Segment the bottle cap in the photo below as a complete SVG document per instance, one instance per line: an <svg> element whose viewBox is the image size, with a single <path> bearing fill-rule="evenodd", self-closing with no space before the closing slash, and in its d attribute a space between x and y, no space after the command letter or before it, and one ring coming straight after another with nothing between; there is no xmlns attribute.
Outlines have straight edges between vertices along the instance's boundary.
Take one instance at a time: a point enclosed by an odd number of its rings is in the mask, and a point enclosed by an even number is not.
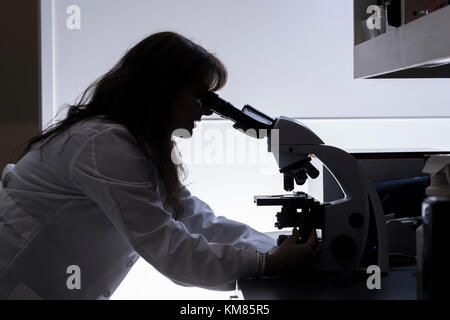
<svg viewBox="0 0 450 320"><path fill-rule="evenodd" d="M430 174L431 178L431 182L430 186L426 190L426 196L441 196L450 197L450 154L432 155L427 161L422 172Z"/></svg>

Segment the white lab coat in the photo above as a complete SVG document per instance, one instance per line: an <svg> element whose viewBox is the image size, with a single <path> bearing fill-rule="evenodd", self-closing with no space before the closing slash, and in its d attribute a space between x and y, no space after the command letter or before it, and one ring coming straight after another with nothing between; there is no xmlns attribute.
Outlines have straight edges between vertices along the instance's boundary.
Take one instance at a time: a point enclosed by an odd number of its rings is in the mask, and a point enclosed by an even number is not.
<svg viewBox="0 0 450 320"><path fill-rule="evenodd" d="M140 256L173 281L183 285L213 288L231 283L235 280L251 276L256 272L258 257L254 250L270 251L275 249L275 240L241 223L221 217L216 217L210 207L183 187L181 194L185 209L178 220L172 219L173 209L162 206L156 167L145 158L138 148L134 138L125 127L100 117L74 124L67 132L53 139L41 152L35 148L26 154L4 177L0 184L0 299L24 297L50 299L108 299ZM80 268L81 289L69 289L66 280L75 273L67 268L73 264Z"/></svg>

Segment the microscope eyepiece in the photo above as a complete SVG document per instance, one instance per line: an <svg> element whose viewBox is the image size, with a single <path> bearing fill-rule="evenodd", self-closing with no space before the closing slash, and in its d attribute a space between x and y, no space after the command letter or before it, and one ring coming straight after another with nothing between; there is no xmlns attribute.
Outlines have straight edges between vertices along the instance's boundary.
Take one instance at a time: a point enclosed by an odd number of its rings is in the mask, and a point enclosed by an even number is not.
<svg viewBox="0 0 450 320"><path fill-rule="evenodd" d="M202 95L199 99L203 107L214 112L223 118L231 120L236 124L232 126L236 129L240 129L250 136L258 138L264 138L267 134L267 130L270 130L273 126L275 120L271 118L252 107L248 105L246 105L240 110L227 101L219 97L216 93L208 91Z"/></svg>

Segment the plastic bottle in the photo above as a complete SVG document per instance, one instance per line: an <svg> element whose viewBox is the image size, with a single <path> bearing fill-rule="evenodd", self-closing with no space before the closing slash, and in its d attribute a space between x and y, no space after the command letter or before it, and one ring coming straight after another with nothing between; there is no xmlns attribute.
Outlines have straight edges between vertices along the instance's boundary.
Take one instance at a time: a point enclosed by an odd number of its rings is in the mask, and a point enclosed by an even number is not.
<svg viewBox="0 0 450 320"><path fill-rule="evenodd" d="M426 190L427 197L423 202L422 208L423 226L422 231L418 233L418 245L421 246L417 259L418 299L441 299L446 297L445 292L450 289L450 268L448 247L449 239L448 235L450 226L450 155L434 155L427 160L423 172L431 175L431 184Z"/></svg>

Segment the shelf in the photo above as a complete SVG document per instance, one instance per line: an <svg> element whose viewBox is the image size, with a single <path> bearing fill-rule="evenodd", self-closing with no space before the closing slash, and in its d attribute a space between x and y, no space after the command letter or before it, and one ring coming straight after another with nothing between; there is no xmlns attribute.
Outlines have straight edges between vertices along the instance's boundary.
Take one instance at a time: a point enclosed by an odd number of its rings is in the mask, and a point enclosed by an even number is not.
<svg viewBox="0 0 450 320"><path fill-rule="evenodd" d="M450 5L434 12L367 41L357 44L354 48L354 78L361 78L384 77L388 78L403 77L410 78L419 77L424 78L429 77L450 78L450 69L449 65L445 65L429 68L424 68L423 66L440 59L450 58Z"/></svg>

